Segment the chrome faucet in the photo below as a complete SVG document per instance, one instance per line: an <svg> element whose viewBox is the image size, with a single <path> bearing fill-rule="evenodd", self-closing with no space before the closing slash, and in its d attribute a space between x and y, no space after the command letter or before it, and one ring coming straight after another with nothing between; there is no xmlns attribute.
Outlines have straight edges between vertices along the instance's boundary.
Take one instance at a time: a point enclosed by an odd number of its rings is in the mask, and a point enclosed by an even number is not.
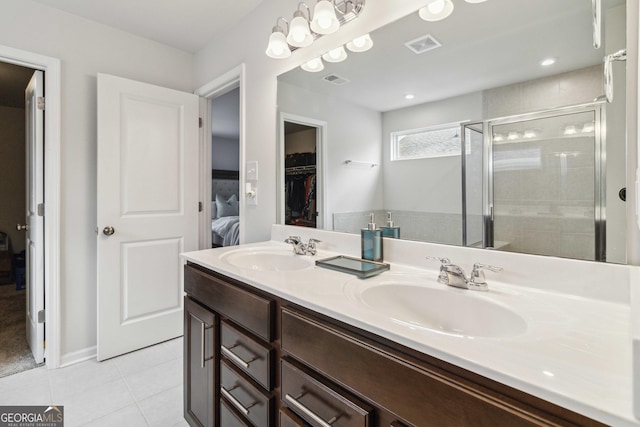
<svg viewBox="0 0 640 427"><path fill-rule="evenodd" d="M317 248L316 244L321 242L319 239L310 238L308 243L304 244L300 236L289 236L284 242L292 245L294 253L298 255L317 255Z"/></svg>
<svg viewBox="0 0 640 427"><path fill-rule="evenodd" d="M427 260L438 260L441 264L438 282L450 286L467 289L483 291L487 291L488 287L483 270L489 270L494 272L498 272L504 270L501 268L479 263L475 263L472 271L468 279L466 278L463 269L457 265L452 264L448 258L429 257L428 255Z"/></svg>

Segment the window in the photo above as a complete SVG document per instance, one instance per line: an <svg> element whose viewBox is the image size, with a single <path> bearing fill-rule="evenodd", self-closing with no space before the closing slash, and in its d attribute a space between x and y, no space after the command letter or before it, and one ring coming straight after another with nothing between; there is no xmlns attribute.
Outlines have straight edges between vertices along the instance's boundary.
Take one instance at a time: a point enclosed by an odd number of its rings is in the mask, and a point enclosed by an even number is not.
<svg viewBox="0 0 640 427"><path fill-rule="evenodd" d="M415 130L395 132L391 132L392 146L391 161L402 160L428 158L451 156L459 156L461 152L460 123L443 125Z"/></svg>

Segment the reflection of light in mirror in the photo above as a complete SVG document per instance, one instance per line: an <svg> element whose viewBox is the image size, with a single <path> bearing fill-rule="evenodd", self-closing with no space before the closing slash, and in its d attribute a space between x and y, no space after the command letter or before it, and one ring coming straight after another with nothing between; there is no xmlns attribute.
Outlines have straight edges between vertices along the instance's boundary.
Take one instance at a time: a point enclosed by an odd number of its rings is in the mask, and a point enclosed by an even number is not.
<svg viewBox="0 0 640 427"><path fill-rule="evenodd" d="M509 131L511 132L508 132L507 137L508 140L514 140L519 138L520 137L518 132L513 131Z"/></svg>
<svg viewBox="0 0 640 427"><path fill-rule="evenodd" d="M524 170L539 169L541 168L541 150L539 147L527 148L516 148L518 145L507 144L500 147L515 147L510 149L502 148L499 150L494 150L493 159L493 166L494 172L500 172Z"/></svg>
<svg viewBox="0 0 640 427"><path fill-rule="evenodd" d="M324 69L324 65L321 59L322 58L314 58L301 66L302 69L309 72L318 72L323 70Z"/></svg>
<svg viewBox="0 0 640 427"><path fill-rule="evenodd" d="M499 142L504 140L504 136L502 134L496 133L493 136L493 141L495 142Z"/></svg>
<svg viewBox="0 0 640 427"><path fill-rule="evenodd" d="M546 67L555 64L556 60L555 58L545 58L541 63L541 65Z"/></svg>
<svg viewBox="0 0 640 427"><path fill-rule="evenodd" d="M543 370L543 374L549 377L554 377L555 375L554 373L550 372L545 370L544 372Z"/></svg>
<svg viewBox="0 0 640 427"><path fill-rule="evenodd" d="M564 135L573 135L577 133L577 130L575 125L569 125L565 127L564 131Z"/></svg>
<svg viewBox="0 0 640 427"><path fill-rule="evenodd" d="M580 154L577 152L560 152L558 153L554 153L555 156L560 158L560 163L561 173L562 177L567 175L568 167L567 158L570 157L576 157Z"/></svg>
<svg viewBox="0 0 640 427"><path fill-rule="evenodd" d="M356 38L345 46L352 52L365 52L373 47L373 42L369 34L364 35Z"/></svg>
<svg viewBox="0 0 640 427"><path fill-rule="evenodd" d="M589 133L594 131L595 126L593 122L589 122L584 124L582 129L582 133Z"/></svg>
<svg viewBox="0 0 640 427"><path fill-rule="evenodd" d="M453 12L454 6L451 0L432 0L427 6L420 9L419 14L420 18L427 21L438 21L446 18Z"/></svg>
<svg viewBox="0 0 640 427"><path fill-rule="evenodd" d="M323 55L322 56L323 59L329 62L331 62L335 63L344 61L347 57L347 54L343 46L339 47L331 50Z"/></svg>
<svg viewBox="0 0 640 427"><path fill-rule="evenodd" d="M533 130L526 130L524 133L524 138L535 138L537 135L535 131Z"/></svg>
<svg viewBox="0 0 640 427"><path fill-rule="evenodd" d="M410 100L414 99L416 97L412 94L406 94L405 97L405 99Z"/></svg>

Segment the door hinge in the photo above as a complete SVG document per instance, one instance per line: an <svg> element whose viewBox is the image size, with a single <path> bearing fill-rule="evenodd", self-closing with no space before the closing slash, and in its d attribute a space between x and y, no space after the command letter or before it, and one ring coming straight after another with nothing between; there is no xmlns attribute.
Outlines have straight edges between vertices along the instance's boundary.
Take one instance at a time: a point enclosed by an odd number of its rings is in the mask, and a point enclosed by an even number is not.
<svg viewBox="0 0 640 427"><path fill-rule="evenodd" d="M202 212L203 210L203 204L200 200L198 203L198 212Z"/></svg>
<svg viewBox="0 0 640 427"><path fill-rule="evenodd" d="M43 217L45 213L44 207L44 203L39 203L37 206L37 215Z"/></svg>
<svg viewBox="0 0 640 427"><path fill-rule="evenodd" d="M37 97L37 109L41 110L45 110L45 98L43 97Z"/></svg>
<svg viewBox="0 0 640 427"><path fill-rule="evenodd" d="M37 319L38 323L45 323L45 310L40 310L39 312L38 310Z"/></svg>
<svg viewBox="0 0 640 427"><path fill-rule="evenodd" d="M199 128L203 128L203 118L199 117L198 120L198 124Z"/></svg>

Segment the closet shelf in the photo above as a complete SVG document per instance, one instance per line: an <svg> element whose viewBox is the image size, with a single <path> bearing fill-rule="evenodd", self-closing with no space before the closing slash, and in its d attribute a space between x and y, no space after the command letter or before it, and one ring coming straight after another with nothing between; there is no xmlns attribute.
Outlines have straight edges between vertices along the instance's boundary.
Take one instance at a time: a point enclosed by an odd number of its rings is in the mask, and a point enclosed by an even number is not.
<svg viewBox="0 0 640 427"><path fill-rule="evenodd" d="M290 175L298 174L302 174L316 171L316 165L307 165L305 166L286 167L285 170L285 174Z"/></svg>

